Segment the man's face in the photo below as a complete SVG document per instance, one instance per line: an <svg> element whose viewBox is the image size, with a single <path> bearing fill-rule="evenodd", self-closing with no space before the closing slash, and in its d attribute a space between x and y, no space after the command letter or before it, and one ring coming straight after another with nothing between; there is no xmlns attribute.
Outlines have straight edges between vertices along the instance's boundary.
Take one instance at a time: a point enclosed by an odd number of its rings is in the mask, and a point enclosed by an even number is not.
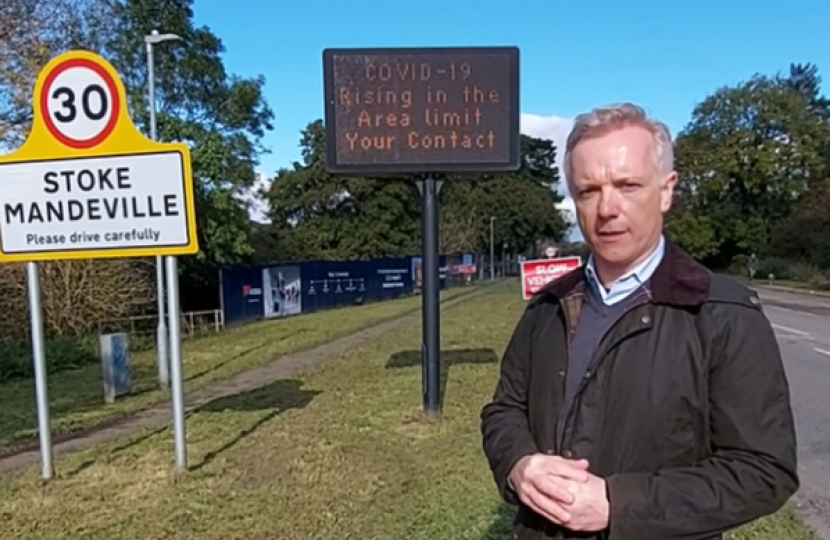
<svg viewBox="0 0 830 540"><path fill-rule="evenodd" d="M654 139L650 132L641 127L626 127L599 137L583 140L573 150L571 156L571 183L578 221L584 237L598 259L613 267L625 269L641 261L655 244L662 230L662 215L670 208L676 177L675 172L663 177L658 177L654 165Z"/></svg>

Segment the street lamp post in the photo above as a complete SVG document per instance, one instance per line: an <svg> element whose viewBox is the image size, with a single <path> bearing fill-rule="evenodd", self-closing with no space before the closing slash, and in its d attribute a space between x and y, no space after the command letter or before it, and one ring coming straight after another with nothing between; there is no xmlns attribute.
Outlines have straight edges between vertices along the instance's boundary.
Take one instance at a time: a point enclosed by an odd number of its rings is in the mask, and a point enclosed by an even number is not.
<svg viewBox="0 0 830 540"><path fill-rule="evenodd" d="M495 263L494 256L495 258L494 241L494 222L496 218L492 215L490 218L490 277L491 281L494 280L495 274Z"/></svg>
<svg viewBox="0 0 830 540"><path fill-rule="evenodd" d="M159 257L155 258L158 287L159 323L158 325L158 353L160 382L164 388L170 383L172 403L175 456L176 468L182 471L187 470L187 458L185 425L183 376L182 369L179 300L178 263L176 256ZM154 45L167 41L180 40L180 36L168 33L162 34L154 30L150 35L144 37L147 49L149 106L151 139L157 140L153 50ZM165 270L167 286L167 303L170 330L168 343L165 323L164 310ZM169 345L169 364L167 349Z"/></svg>
<svg viewBox="0 0 830 540"><path fill-rule="evenodd" d="M169 388L168 335L165 317L165 294L164 261L163 256L156 256L157 305L158 313L157 336L157 358L159 383L162 388ZM178 40L182 38L174 34L161 34L155 29L151 34L144 37L146 48L148 72L148 103L150 130L150 136L153 141L157 140L154 69L154 62L153 49L154 45L167 41Z"/></svg>

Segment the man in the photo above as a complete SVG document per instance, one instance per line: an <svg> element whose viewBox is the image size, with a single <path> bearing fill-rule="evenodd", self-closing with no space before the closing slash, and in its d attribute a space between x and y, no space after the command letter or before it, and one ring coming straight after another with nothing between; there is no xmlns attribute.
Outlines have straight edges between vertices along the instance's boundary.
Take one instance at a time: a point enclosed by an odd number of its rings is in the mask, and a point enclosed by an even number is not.
<svg viewBox="0 0 830 540"><path fill-rule="evenodd" d="M752 253L748 261L748 268L747 266L750 281L753 281L755 275L757 271L757 265L758 267L757 259L754 253Z"/></svg>
<svg viewBox="0 0 830 540"><path fill-rule="evenodd" d="M779 509L798 488L795 433L787 381L776 339L754 293L728 278L712 274L662 236L663 214L670 209L677 176L673 169L672 141L666 125L649 119L641 108L628 103L598 109L578 117L566 145L564 165L581 231L593 252L586 265L548 284L532 299L505 351L494 399L482 409L483 447L503 499L518 506L513 539L592 538L613 540L716 539L728 530Z"/></svg>

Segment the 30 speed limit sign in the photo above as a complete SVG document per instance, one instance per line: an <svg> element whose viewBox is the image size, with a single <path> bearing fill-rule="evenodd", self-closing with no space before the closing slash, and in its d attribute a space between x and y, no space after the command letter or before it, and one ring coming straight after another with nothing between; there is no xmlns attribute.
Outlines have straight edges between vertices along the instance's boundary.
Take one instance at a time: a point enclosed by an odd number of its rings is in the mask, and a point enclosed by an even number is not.
<svg viewBox="0 0 830 540"><path fill-rule="evenodd" d="M66 146L77 149L93 148L108 138L117 124L120 110L120 98L117 85L110 74L98 63L82 58L72 58L56 66L45 79L39 99L45 125L51 135Z"/></svg>
<svg viewBox="0 0 830 540"><path fill-rule="evenodd" d="M42 69L35 84L32 127L25 143L14 152L0 157L0 262L16 262L123 257L170 256L198 253L192 176L188 144L181 142L160 143L149 139L137 129L126 107L126 90L116 70L107 60L89 51L69 51L54 58Z"/></svg>

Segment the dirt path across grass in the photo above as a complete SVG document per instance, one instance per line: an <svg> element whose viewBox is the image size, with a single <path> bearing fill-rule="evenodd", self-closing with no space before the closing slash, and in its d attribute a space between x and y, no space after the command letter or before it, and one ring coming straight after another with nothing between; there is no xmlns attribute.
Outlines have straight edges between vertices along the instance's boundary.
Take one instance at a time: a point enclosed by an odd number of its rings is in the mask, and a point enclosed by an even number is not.
<svg viewBox="0 0 830 540"><path fill-rule="evenodd" d="M262 387L316 365L326 358L339 354L353 347L377 338L393 330L411 318L412 311L395 319L378 324L352 334L312 348L277 358L265 366L244 372L200 390L189 393L185 396L187 413L212 401ZM67 434L53 444L54 456L84 450L94 446L121 438L146 429L159 428L171 423L171 402L165 401L142 411L109 420L87 429ZM38 445L34 443L25 448L0 457L0 473L31 465L40 461ZM487 293L491 290L491 286L485 286L478 290L441 303L443 309Z"/></svg>

